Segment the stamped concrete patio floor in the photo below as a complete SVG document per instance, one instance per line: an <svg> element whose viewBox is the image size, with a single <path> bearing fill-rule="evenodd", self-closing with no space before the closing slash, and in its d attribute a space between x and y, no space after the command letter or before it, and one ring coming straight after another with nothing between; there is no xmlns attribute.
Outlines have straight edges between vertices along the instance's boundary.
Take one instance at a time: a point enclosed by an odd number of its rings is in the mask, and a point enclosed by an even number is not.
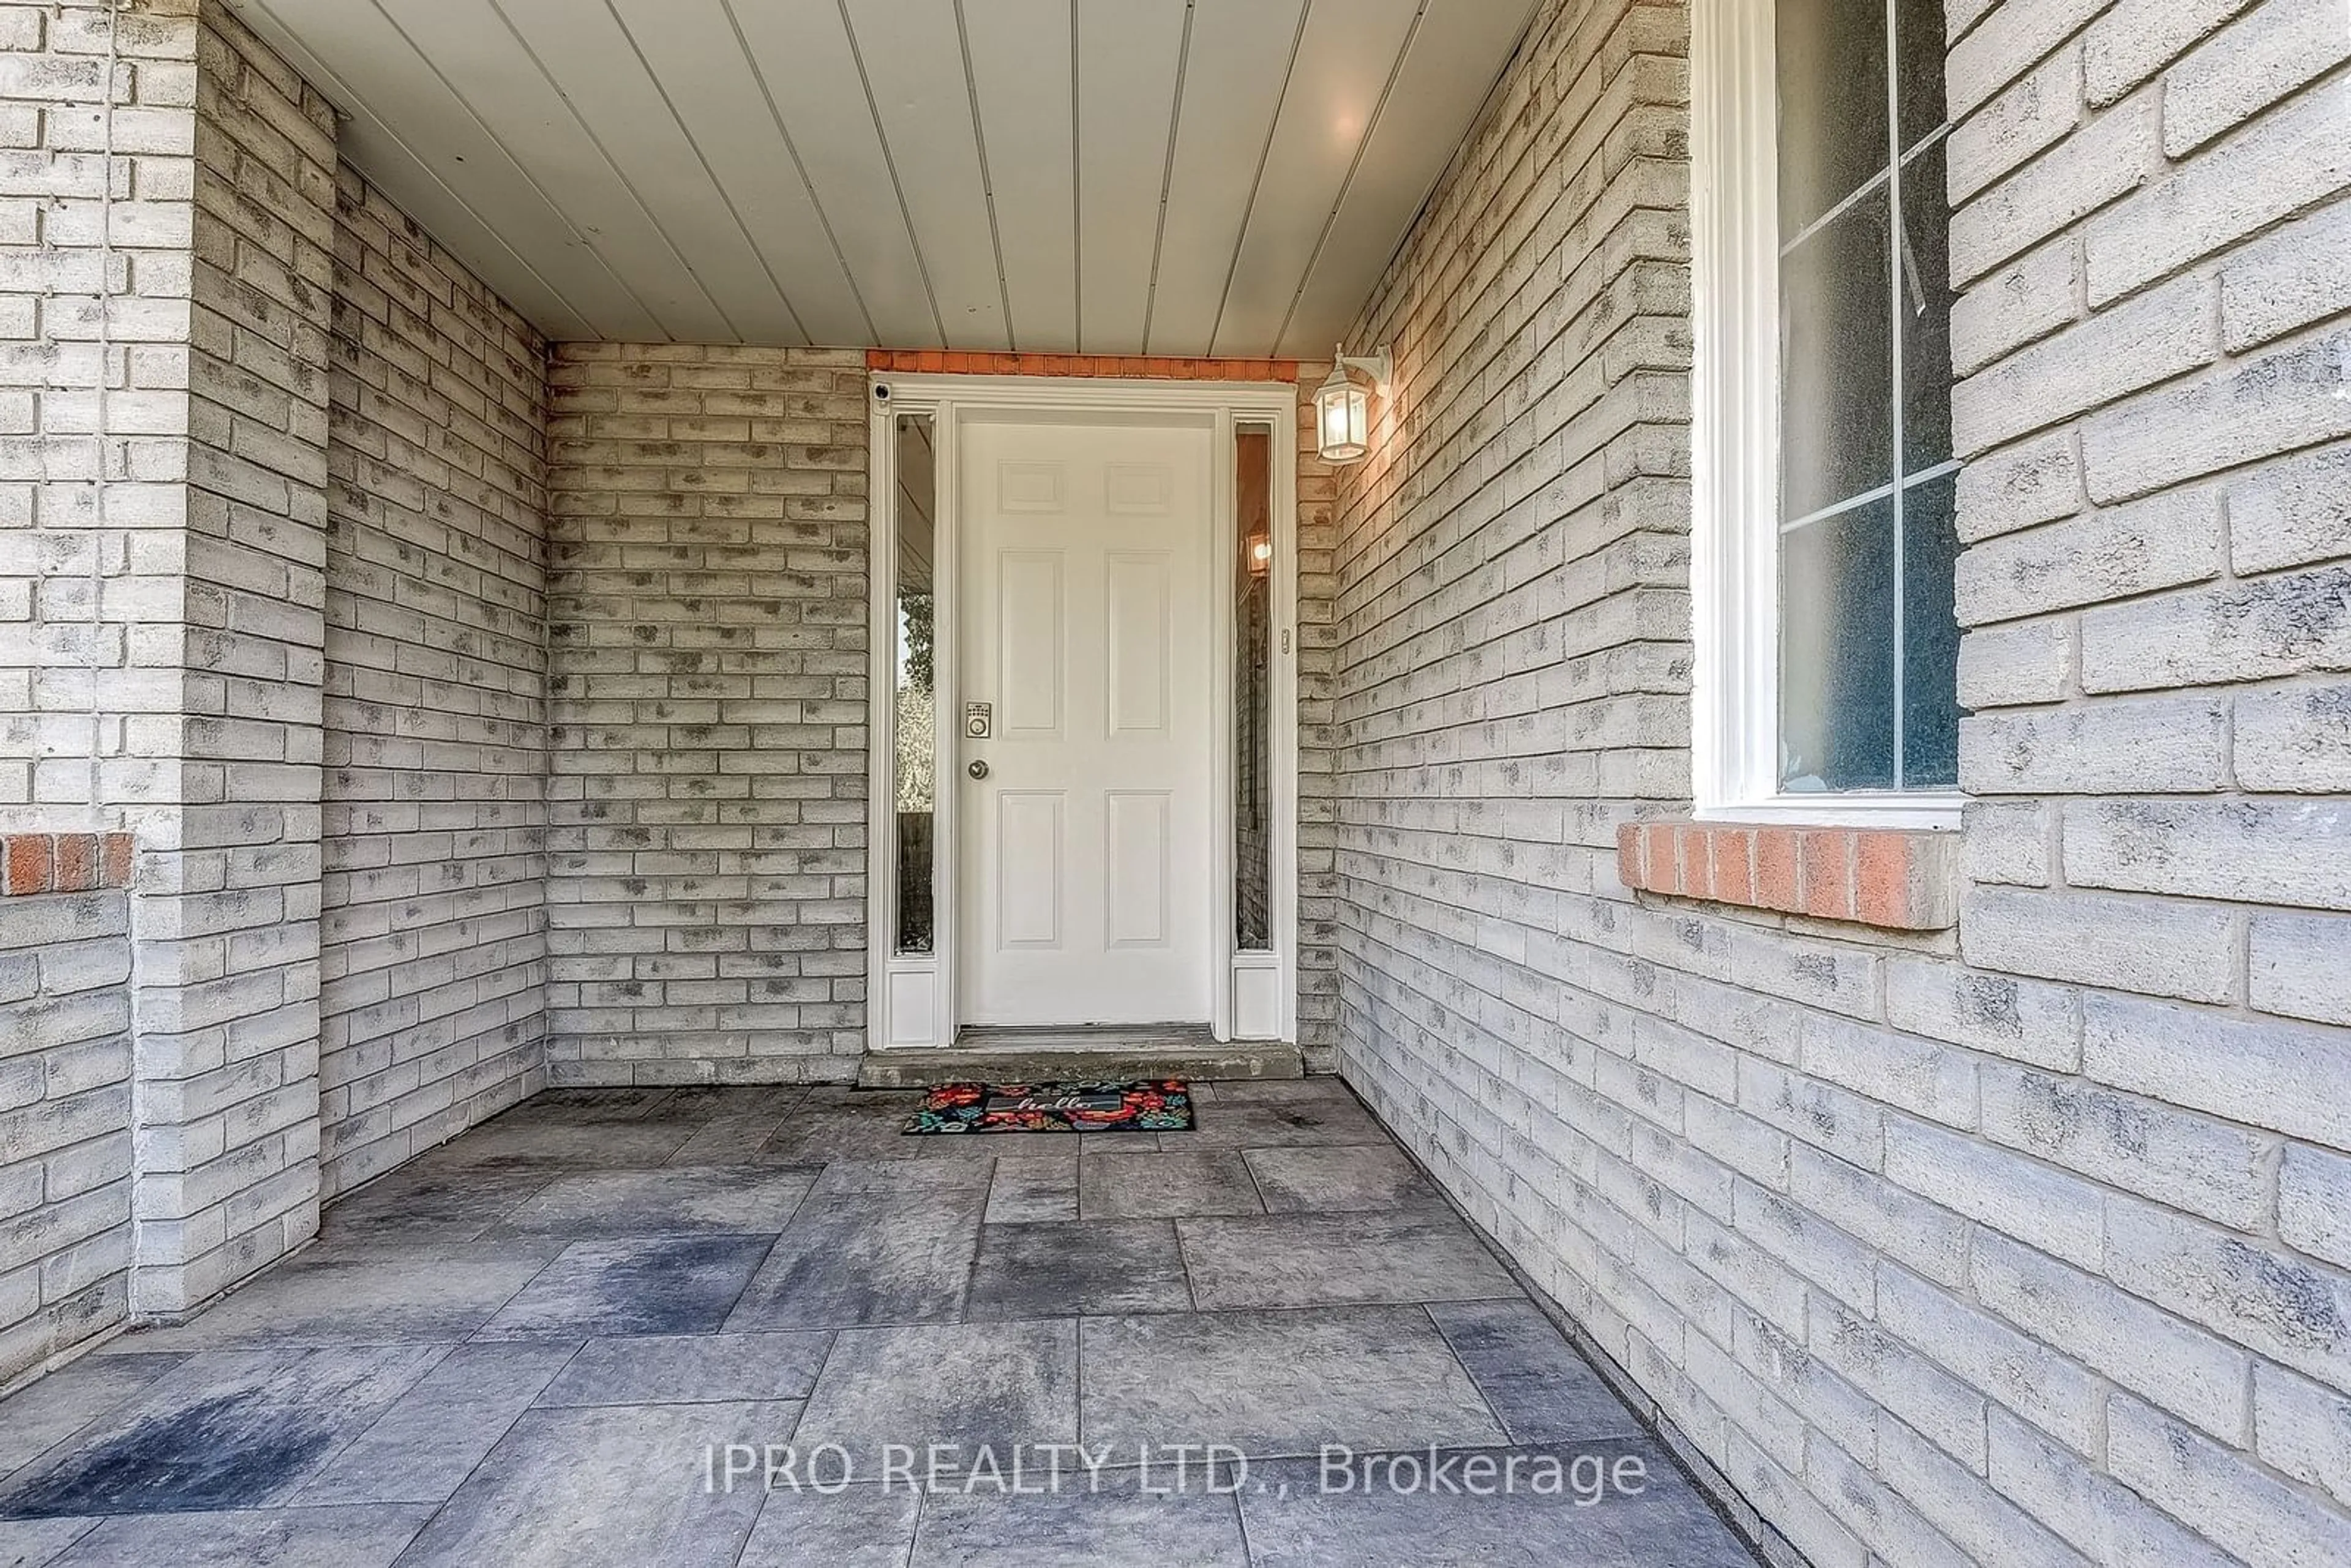
<svg viewBox="0 0 2351 1568"><path fill-rule="evenodd" d="M332 1206L319 1243L181 1326L128 1333L0 1404L0 1563L31 1564L1552 1564L1750 1568L1754 1560L1349 1092L1327 1080L1203 1086L1196 1131L1165 1134L900 1136L914 1094L754 1088L549 1092ZM791 1473L725 1484L729 1444L773 1446ZM1353 1451L1347 1490L1319 1457L1327 1444ZM1433 1445L1451 1483L1428 1484Z"/></svg>

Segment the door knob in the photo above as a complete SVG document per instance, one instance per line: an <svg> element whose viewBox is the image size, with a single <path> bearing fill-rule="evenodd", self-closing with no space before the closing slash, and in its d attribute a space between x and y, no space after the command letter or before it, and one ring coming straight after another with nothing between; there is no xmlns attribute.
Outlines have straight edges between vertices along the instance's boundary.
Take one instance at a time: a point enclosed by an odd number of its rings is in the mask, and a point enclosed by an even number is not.
<svg viewBox="0 0 2351 1568"><path fill-rule="evenodd" d="M967 772L972 779L985 779L989 774L989 765L983 759L976 759L967 764Z"/></svg>

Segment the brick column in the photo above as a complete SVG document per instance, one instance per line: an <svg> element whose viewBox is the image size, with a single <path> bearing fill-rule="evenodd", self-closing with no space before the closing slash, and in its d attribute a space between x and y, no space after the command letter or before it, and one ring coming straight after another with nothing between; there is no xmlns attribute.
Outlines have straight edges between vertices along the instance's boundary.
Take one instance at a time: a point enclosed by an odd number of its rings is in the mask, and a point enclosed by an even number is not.
<svg viewBox="0 0 2351 1568"><path fill-rule="evenodd" d="M185 1311L316 1233L319 1204L319 937L328 351L332 287L334 124L329 106L226 12L205 5L197 42L191 247L182 691L174 748L180 784L176 812L144 824L150 857L137 917L137 1168L132 1311L148 1316Z"/></svg>
<svg viewBox="0 0 2351 1568"><path fill-rule="evenodd" d="M0 510L11 547L0 555L0 831L135 834L140 849L127 925L134 947L132 1088L115 1134L131 1148L130 1311L148 1317L183 1312L315 1232L318 1186L318 937L327 360L335 152L330 110L227 12L205 0L0 5L0 439L9 445Z"/></svg>

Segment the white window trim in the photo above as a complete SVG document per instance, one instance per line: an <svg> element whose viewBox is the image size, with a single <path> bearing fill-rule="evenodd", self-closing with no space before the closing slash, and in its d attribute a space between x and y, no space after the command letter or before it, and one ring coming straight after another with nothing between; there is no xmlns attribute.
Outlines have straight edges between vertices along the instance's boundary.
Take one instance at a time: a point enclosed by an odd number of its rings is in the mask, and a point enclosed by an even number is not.
<svg viewBox="0 0 2351 1568"><path fill-rule="evenodd" d="M1956 829L1964 796L1957 791L1785 792L1779 788L1779 324L1774 27L1771 0L1697 0L1692 11L1693 524L1690 575L1694 651L1692 791L1698 819L1856 827Z"/></svg>

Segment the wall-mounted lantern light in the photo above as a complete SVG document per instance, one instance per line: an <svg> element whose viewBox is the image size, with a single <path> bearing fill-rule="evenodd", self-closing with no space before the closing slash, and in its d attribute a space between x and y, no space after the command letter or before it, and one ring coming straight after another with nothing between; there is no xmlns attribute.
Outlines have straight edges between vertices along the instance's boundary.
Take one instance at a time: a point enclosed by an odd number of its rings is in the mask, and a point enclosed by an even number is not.
<svg viewBox="0 0 2351 1568"><path fill-rule="evenodd" d="M1352 357L1337 351L1331 374L1315 392L1318 454L1325 462L1346 465L1364 459L1370 450L1368 404L1372 391L1385 392L1392 371L1390 354L1384 347L1369 356Z"/></svg>

